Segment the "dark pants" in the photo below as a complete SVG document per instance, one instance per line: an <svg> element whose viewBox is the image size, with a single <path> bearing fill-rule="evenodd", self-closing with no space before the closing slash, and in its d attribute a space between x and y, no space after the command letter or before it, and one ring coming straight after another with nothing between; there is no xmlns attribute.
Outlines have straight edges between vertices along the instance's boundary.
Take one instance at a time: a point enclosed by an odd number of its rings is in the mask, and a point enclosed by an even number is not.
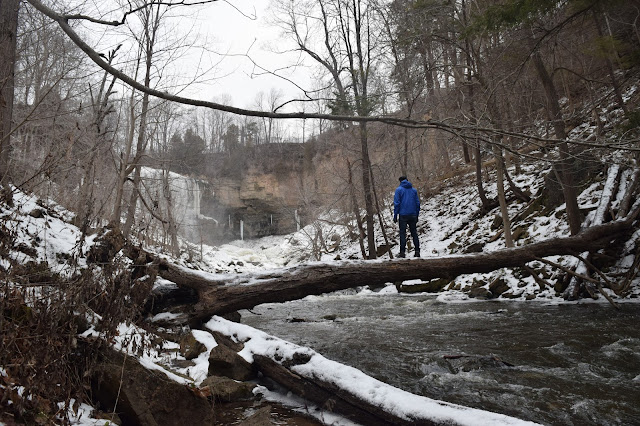
<svg viewBox="0 0 640 426"><path fill-rule="evenodd" d="M414 215L400 215L398 220L399 224L400 238L400 253L405 253L406 245L406 229L408 224L412 238L416 253L419 253L420 249L419 241L416 227L417 223L418 217Z"/></svg>

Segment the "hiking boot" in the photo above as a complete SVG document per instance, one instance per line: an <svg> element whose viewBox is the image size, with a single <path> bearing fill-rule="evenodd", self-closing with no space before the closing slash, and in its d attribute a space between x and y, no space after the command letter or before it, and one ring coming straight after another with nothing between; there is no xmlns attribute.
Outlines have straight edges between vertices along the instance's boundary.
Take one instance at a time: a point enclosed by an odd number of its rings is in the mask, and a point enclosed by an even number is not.
<svg viewBox="0 0 640 426"><path fill-rule="evenodd" d="M414 257L417 258L421 257L420 256L420 251L418 250L417 249L414 253Z"/></svg>
<svg viewBox="0 0 640 426"><path fill-rule="evenodd" d="M406 256L404 252L400 252L398 255L399 258L405 258Z"/></svg>

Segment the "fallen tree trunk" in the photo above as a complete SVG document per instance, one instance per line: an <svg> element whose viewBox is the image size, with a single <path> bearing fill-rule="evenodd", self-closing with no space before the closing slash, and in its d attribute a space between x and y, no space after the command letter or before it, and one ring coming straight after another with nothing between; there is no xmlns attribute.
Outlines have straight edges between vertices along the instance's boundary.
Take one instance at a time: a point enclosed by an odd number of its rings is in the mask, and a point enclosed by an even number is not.
<svg viewBox="0 0 640 426"><path fill-rule="evenodd" d="M327 420L326 414L335 413L354 423L370 426L397 425L418 425L422 426L487 424L496 425L531 425L532 423L504 415L466 407L413 394L383 383L357 370L326 359L312 350L285 342L271 336L240 332L244 327L225 320L213 320L206 328L211 331L219 345L227 346L227 351L234 353L245 363L245 358L252 360L253 371L258 372L257 381L272 390L275 384L284 387L279 392L290 392L316 404L318 408L310 408L322 419ZM483 368L501 368L511 366L495 356L469 356L462 361L448 360L454 372Z"/></svg>
<svg viewBox="0 0 640 426"><path fill-rule="evenodd" d="M395 425L416 425L415 421L401 418L359 398L331 383L317 378L307 378L299 375L268 357L260 355L254 355L254 363L260 372L295 394L307 400L315 403L323 409L340 414L351 421L372 426ZM423 425L437 425L425 420Z"/></svg>
<svg viewBox="0 0 640 426"><path fill-rule="evenodd" d="M377 261L361 261L307 264L283 270L276 270L258 274L218 275L201 272L177 266L164 261L159 264L159 275L183 287L195 290L198 296L198 302L186 308L186 314L192 324L212 316L225 314L242 309L249 309L263 303L283 302L364 285L376 285L413 279L454 278L461 274L490 272L504 267L518 267L543 257L576 253L603 248L616 239L625 235L632 229L633 220L627 219L591 227L574 236L552 239L524 246L487 253L430 258Z"/></svg>

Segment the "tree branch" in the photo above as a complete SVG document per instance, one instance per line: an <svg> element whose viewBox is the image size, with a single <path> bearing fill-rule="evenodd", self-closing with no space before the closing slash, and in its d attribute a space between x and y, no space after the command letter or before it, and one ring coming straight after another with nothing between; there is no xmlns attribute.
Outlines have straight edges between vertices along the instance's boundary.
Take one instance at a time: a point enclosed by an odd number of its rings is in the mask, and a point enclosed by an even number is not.
<svg viewBox="0 0 640 426"><path fill-rule="evenodd" d="M596 144L581 140L570 140L562 141L555 139L485 127L451 124L440 121L430 120L419 120L397 117L389 115L383 116L361 116L298 112L288 113L281 113L244 109L209 101L198 100L175 95L148 87L108 63L104 57L87 44L74 30L68 23L69 17L58 13L45 5L39 0L27 0L34 8L56 22L72 41L98 66L131 87L139 91L161 99L187 105L203 107L243 116L279 119L320 119L334 121L357 122L379 122L385 124L409 128L430 129L436 129L448 132L463 138L477 138L478 132L490 135L507 136L523 140L557 144L561 142L588 147L606 149L616 149L629 151L640 152L640 147L631 146L639 140L633 139L618 143ZM159 4L186 5L201 4L196 2L182 2L178 3L156 3ZM205 0L203 4L218 0Z"/></svg>

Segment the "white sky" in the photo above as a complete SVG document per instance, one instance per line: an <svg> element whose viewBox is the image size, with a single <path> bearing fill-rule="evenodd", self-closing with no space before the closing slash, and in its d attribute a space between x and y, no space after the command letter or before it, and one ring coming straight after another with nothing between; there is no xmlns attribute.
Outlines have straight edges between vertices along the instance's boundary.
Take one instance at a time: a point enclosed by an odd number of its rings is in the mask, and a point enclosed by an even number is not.
<svg viewBox="0 0 640 426"><path fill-rule="evenodd" d="M300 98L301 91L286 80L269 75L252 63L252 59L259 66L279 73L288 79L295 80L300 85L309 86L309 73L304 68L288 69L297 59L297 55L287 55L275 53L283 50L288 43L280 33L280 29L269 23L269 0L233 1L232 3L220 1L204 6L196 18L199 34L206 35L212 49L221 54L228 53L226 57L214 53L210 58L215 61L221 60L216 66L216 75L222 77L204 85L200 85L193 91L188 91L190 95L207 100L225 94L230 94L233 106L254 109L256 94L261 91L267 95L272 88L282 91L283 99Z"/></svg>
<svg viewBox="0 0 640 426"><path fill-rule="evenodd" d="M279 91L278 105L304 96L301 88L309 90L318 83L312 82L310 66L293 66L301 62L301 54L293 52L280 53L292 47L292 42L281 34L281 29L270 23L272 16L269 5L272 0L219 0L203 5L174 7L164 16L153 61L154 66L151 86L177 95L205 101L213 101L251 110L270 110L268 99L272 90ZM138 48L131 34L142 35L140 19L134 14L127 17L126 25L114 27L75 20L77 30L95 50L105 55L122 43L113 66L142 82L144 70L141 66L136 77L133 65ZM108 21L120 21L128 7L125 0L68 0L68 9ZM282 136L300 137L303 133L301 120L287 120L281 123ZM305 111L305 103L289 103L277 112ZM256 97L262 91L264 95L263 108L257 105ZM308 137L313 123L304 123ZM128 90L118 83L118 91L125 94ZM268 74L266 70L276 72L283 78Z"/></svg>
<svg viewBox="0 0 640 426"><path fill-rule="evenodd" d="M277 54L292 45L281 33L281 29L270 23L269 0L218 0L207 4L196 6L180 6L172 8L163 21L154 58L154 64L162 64L155 72L163 76L164 86L172 86L171 80L175 80L176 75L186 81L192 80L198 69L214 68L205 76L200 78L201 83L191 86L180 94L206 100L226 94L230 95L234 106L246 108L254 106L256 94L261 91L267 93L273 88L281 90L287 99L301 96L301 90L288 80L292 80L306 88L310 85L309 70L302 67L290 68L301 58L297 53ZM139 22L135 15L128 15L125 26L112 27L83 21L73 21L79 26L81 35L99 52L105 54L120 43L124 43L116 58L116 66L131 74L125 63L134 57L137 49L130 33L141 34ZM119 0L90 0L89 4L83 0L69 0L68 6L71 10L106 20L120 21L126 8L117 4ZM285 79L267 75L257 65L273 71L277 70ZM167 57L172 57L169 66L164 65Z"/></svg>

